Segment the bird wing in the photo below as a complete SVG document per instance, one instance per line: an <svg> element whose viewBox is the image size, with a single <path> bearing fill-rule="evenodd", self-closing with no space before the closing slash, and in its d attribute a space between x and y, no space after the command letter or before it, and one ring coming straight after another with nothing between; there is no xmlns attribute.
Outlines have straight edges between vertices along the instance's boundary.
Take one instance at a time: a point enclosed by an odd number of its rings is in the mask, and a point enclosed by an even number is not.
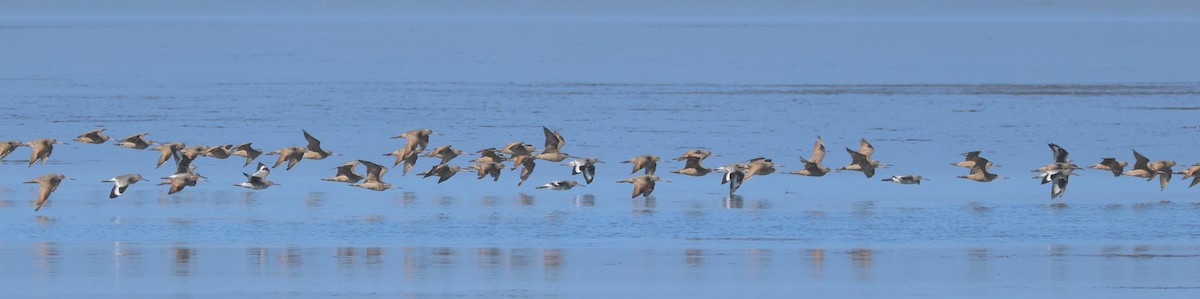
<svg viewBox="0 0 1200 299"><path fill-rule="evenodd" d="M308 143L306 149L311 151L322 152L321 146L321 142L306 131L306 130L302 130L304 136Z"/></svg>
<svg viewBox="0 0 1200 299"><path fill-rule="evenodd" d="M818 163L822 163L823 159L826 154L826 150L822 140L819 136L814 144L812 154L808 160Z"/></svg>
<svg viewBox="0 0 1200 299"><path fill-rule="evenodd" d="M264 178L270 173L270 169L264 164L261 162L259 162L257 168L256 172L251 175L252 176L260 179Z"/></svg>
<svg viewBox="0 0 1200 299"><path fill-rule="evenodd" d="M1055 163L1068 163L1068 152L1063 148L1054 143L1050 143L1049 146L1053 153L1053 156Z"/></svg>
<svg viewBox="0 0 1200 299"><path fill-rule="evenodd" d="M875 151L875 150L871 144L864 138L860 140L860 146L857 152L862 154L868 159L872 156Z"/></svg>
<svg viewBox="0 0 1200 299"><path fill-rule="evenodd" d="M1135 158L1135 162L1133 168L1133 169L1137 169L1150 170L1148 166L1149 159L1134 150L1133 149L1133 154Z"/></svg>

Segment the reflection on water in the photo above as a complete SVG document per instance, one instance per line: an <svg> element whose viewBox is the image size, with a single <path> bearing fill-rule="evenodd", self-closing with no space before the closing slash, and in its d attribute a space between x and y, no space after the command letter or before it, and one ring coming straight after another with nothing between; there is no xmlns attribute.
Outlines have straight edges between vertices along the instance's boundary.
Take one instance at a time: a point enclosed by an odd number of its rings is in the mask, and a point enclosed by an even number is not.
<svg viewBox="0 0 1200 299"><path fill-rule="evenodd" d="M742 209L744 204L744 196L734 194L729 197L723 198L723 207L726 209Z"/></svg>
<svg viewBox="0 0 1200 299"><path fill-rule="evenodd" d="M307 208L322 208L322 201L324 197L325 193L323 192L308 192L304 202Z"/></svg>
<svg viewBox="0 0 1200 299"><path fill-rule="evenodd" d="M519 202L518 202L520 206L530 206L534 205L535 201L533 196L524 193L520 193L519 196Z"/></svg>
<svg viewBox="0 0 1200 299"><path fill-rule="evenodd" d="M595 196L592 194L586 194L580 195L575 196L573 202L575 206L583 206L590 207L595 206Z"/></svg>
<svg viewBox="0 0 1200 299"><path fill-rule="evenodd" d="M765 294L794 294L790 286L829 288L906 284L923 278L922 273L937 273L934 278L962 277L962 287L998 291L1018 284L1039 290L1077 290L1077 286L1194 287L1194 262L1200 255L1195 247L1105 245L1094 249L1105 254L1072 254L1076 249L1056 243L1039 248L1003 248L979 246L949 250L931 249L925 250L860 248L844 249L811 248L798 251L763 248L727 249L707 246L681 249L478 247L342 247L322 248L300 247L198 247L189 243L154 245L114 242L95 245L32 242L26 254L0 250L1 263L9 270L0 272L11 277L33 272L32 277L46 281L85 276L98 285L118 281L120 286L146 288L166 293L187 292L189 282L198 279L219 279L223 289L245 292L278 283L281 289L303 290L288 285L298 281L318 289L342 288L374 290L389 277L402 278L405 287L475 296L476 292L494 294L493 286L534 290L597 283L600 288L638 288L647 276L671 278L654 280L656 288L694 287L721 295L721 288L752 289L766 285ZM1007 266L997 268L989 262L1000 257ZM831 252L845 254L845 259L829 259ZM1131 273L1150 277L1131 279ZM83 272L75 265L89 265ZM1044 271L1028 271L1046 265ZM180 277L165 281L157 277ZM1048 248L1050 254L1036 254ZM801 254L776 254L782 252L797 252ZM1095 271L1075 271L1083 267ZM32 264L32 271L21 269ZM1054 281L1053 285L1035 282ZM21 263L30 258L34 263ZM940 289L921 289L926 292Z"/></svg>

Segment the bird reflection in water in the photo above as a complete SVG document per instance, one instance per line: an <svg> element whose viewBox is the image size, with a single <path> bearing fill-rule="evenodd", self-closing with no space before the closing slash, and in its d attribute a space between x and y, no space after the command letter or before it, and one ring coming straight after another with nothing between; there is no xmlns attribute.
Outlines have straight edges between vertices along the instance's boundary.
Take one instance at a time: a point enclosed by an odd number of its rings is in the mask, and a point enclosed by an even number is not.
<svg viewBox="0 0 1200 299"><path fill-rule="evenodd" d="M583 195L579 195L575 196L573 201L575 206L584 206L591 207L595 205L595 196L592 194L587 194Z"/></svg>
<svg viewBox="0 0 1200 299"><path fill-rule="evenodd" d="M324 196L324 192L308 192L305 201L305 206L308 208L320 208L322 205L322 201Z"/></svg>
<svg viewBox="0 0 1200 299"><path fill-rule="evenodd" d="M60 255L59 244L56 242L35 242L33 247L34 253L37 257L37 267L39 276L52 276L58 274L59 259Z"/></svg>
<svg viewBox="0 0 1200 299"><path fill-rule="evenodd" d="M824 277L824 270L825 250L818 248L816 249L809 249L805 251L809 258L811 264L812 270L812 276L819 279Z"/></svg>
<svg viewBox="0 0 1200 299"><path fill-rule="evenodd" d="M524 206L530 206L534 205L535 201L533 196L524 193L520 193L519 196L519 205Z"/></svg>
<svg viewBox="0 0 1200 299"><path fill-rule="evenodd" d="M860 280L871 280L870 273L872 265L872 261L874 252L872 249L855 249L848 252L852 262L856 267Z"/></svg>
<svg viewBox="0 0 1200 299"><path fill-rule="evenodd" d="M398 204L402 206L408 206L415 205L418 198L415 192L404 192L401 197L398 198Z"/></svg>
<svg viewBox="0 0 1200 299"><path fill-rule="evenodd" d="M734 194L730 196L723 199L723 207L726 209L742 209L744 206L744 196Z"/></svg>
<svg viewBox="0 0 1200 299"><path fill-rule="evenodd" d="M542 249L542 257L544 268L544 279L548 281L558 281L562 279L563 250L559 249Z"/></svg>
<svg viewBox="0 0 1200 299"><path fill-rule="evenodd" d="M980 282L987 281L991 275L989 273L987 265L989 254L988 248L984 247L967 248L967 253L969 265L969 273L968 278L975 281Z"/></svg>
<svg viewBox="0 0 1200 299"><path fill-rule="evenodd" d="M640 198L634 198L632 201L634 207L633 212L634 215L652 215L656 212L654 210L656 207L656 197L652 196L648 196Z"/></svg>
<svg viewBox="0 0 1200 299"><path fill-rule="evenodd" d="M176 276L190 276L193 269L191 262L192 257L196 254L194 249L187 247L180 247L184 244L176 244L176 247L172 247L173 257L173 274Z"/></svg>
<svg viewBox="0 0 1200 299"><path fill-rule="evenodd" d="M498 198L495 196L485 196L481 198L481 205L485 207L491 207L495 206Z"/></svg>

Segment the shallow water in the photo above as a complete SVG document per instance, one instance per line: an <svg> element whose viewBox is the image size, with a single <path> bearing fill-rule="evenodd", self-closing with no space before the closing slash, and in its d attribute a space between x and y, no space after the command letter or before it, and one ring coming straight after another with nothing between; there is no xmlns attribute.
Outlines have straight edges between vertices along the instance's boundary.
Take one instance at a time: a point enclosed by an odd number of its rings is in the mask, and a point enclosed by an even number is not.
<svg viewBox="0 0 1200 299"><path fill-rule="evenodd" d="M922 10L879 11L872 6L762 2L732 10L729 3L598 5L591 11L533 1L506 6L441 4L298 4L277 12L274 6L230 5L231 12L209 7L145 5L126 10L30 2L0 13L0 41L0 82L0 113L7 121L0 139L56 138L71 144L57 146L48 164L26 167L29 148L20 148L0 164L0 286L15 297L76 297L90 295L205 297L585 296L776 297L804 294L821 297L1196 297L1200 201L1182 180L1159 192L1157 183L1088 170L1073 178L1065 196L1054 202L1028 171L1052 160L1046 143L1062 144L1085 167L1107 156L1132 161L1130 150L1188 165L1199 160L1188 141L1200 133L1197 40L1177 38L1198 34L1193 4L1164 1L1157 6L1123 2L1078 11L1079 2L1051 2L1047 7L1005 6L1001 14L975 18L932 15ZM463 172L443 184L393 169L384 178L398 187L380 193L317 180L348 159L365 159L391 166L384 154L403 144L388 137L422 126L435 130L430 147L448 144L470 151L522 141L542 147L541 125L563 132L567 153L601 158L596 183L568 191L534 190L539 183L572 178L567 167L541 161L526 185L518 187L515 170L494 183ZM105 179L130 172L158 178L172 171L152 167L158 152L70 142L74 136L102 126L114 139L146 131L152 140L211 145L252 141L265 151L303 143L304 128L341 156L303 161L293 170L275 169L269 178L281 185L257 192L233 186L249 170L239 157L195 161L209 181L170 196L155 180L135 184L120 199L108 200ZM652 197L629 199L627 158L647 153L671 158L693 147L715 151L704 165L714 167L765 155L781 166L777 174L753 177L731 198L717 176L689 177L666 173L683 163L659 164L663 178ZM893 165L868 180L855 171L816 178L783 174L798 169L817 135L825 139L831 168L849 163L843 149L867 137L877 149L874 158ZM969 150L982 150L1006 179L982 184L957 178L968 170L949 166ZM19 182L51 172L69 176L39 213L31 210L37 187ZM918 186L887 184L878 179L913 172L932 179ZM993 4L943 6L965 16L979 15ZM413 172L427 170L432 160L420 160Z"/></svg>

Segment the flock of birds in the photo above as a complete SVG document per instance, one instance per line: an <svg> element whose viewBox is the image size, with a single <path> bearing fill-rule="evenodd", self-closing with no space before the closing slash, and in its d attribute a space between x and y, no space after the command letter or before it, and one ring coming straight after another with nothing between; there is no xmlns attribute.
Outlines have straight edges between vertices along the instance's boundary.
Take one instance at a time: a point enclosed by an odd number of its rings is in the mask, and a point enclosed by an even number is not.
<svg viewBox="0 0 1200 299"><path fill-rule="evenodd" d="M501 148L487 148L476 151L479 156L467 167L448 165L451 161L466 152L448 145L438 147L426 152L430 136L435 134L431 129L416 129L390 138L407 140L404 146L385 155L395 157L393 168L403 164L403 176L410 171L420 156L440 159L438 164L418 174L424 178L436 176L440 184L463 170L475 170L479 180L489 176L497 182L503 169L520 170L518 186L522 185L535 169L537 160L561 162L569 158L576 158L561 165L570 167L572 175L582 175L585 185L593 182L596 164L605 163L594 157L576 157L560 151L567 143L560 133L544 127L545 143L540 152L532 145L521 142L513 142ZM146 149L159 151L156 169L172 159L175 163L175 173L165 177L159 185L169 185L168 194L173 194L207 179L197 172L193 160L202 157L224 159L234 156L244 157L246 167L263 154L279 156L271 167L259 161L254 173L243 173L247 180L234 185L259 191L278 184L266 179L273 169L285 164L288 171L304 159L318 160L338 155L321 147L321 142L303 129L307 147L291 146L268 152L253 148L251 142L238 145L192 146L177 142L158 143L146 139L147 132L133 135L116 142L117 146L141 150ZM714 172L721 173L721 183L728 185L730 194L736 192L744 182L757 175L768 175L776 171L776 166L771 159L760 157L715 168L703 167L702 162L714 154L709 151L697 149L687 151L673 160L686 161L683 168L670 172L690 176L704 176ZM851 164L832 170L822 164L826 154L824 142L818 136L810 157L800 159L804 167L789 174L818 177L834 171L860 171L868 178L873 177L877 168L887 168L887 164L871 158L876 149L864 138L857 149L845 148L851 159ZM1124 171L1129 163L1108 157L1088 168L1112 171L1114 176L1126 175L1151 179L1159 176L1161 189L1165 189L1173 174L1182 174L1184 179L1193 178L1190 187L1200 183L1200 162L1180 172L1172 172L1176 162L1164 160L1152 162L1134 149L1135 162L1129 171ZM352 160L336 168L335 175L321 180L348 183L352 186L378 191L390 189L393 185L382 181L389 168L366 160ZM1069 161L1067 150L1051 142L1053 162L1034 170L1043 184L1051 183L1051 200L1062 196L1074 171L1082 169ZM632 198L649 196L663 179L655 175L660 156L641 155L622 162L632 164L632 174L643 173L617 182L633 184ZM48 161L55 144L65 144L52 138L43 138L24 143L16 141L0 142L0 161L22 145L32 148L28 167ZM980 151L963 153L965 159L952 165L971 169L968 174L958 177L980 182L988 182L1004 178L988 171L995 164L980 155ZM35 211L39 210L66 177L61 174L51 173L24 182L39 184L39 194L35 201ZM146 179L141 174L125 174L102 181L113 185L108 197L116 198L125 192L130 185ZM112 139L104 134L105 128L78 135L74 141L92 144L102 144ZM565 190L584 185L574 180L559 180L540 185L538 189ZM893 176L882 180L902 184L919 184L927 179L915 174ZM354 171L361 163L365 168L365 175Z"/></svg>

